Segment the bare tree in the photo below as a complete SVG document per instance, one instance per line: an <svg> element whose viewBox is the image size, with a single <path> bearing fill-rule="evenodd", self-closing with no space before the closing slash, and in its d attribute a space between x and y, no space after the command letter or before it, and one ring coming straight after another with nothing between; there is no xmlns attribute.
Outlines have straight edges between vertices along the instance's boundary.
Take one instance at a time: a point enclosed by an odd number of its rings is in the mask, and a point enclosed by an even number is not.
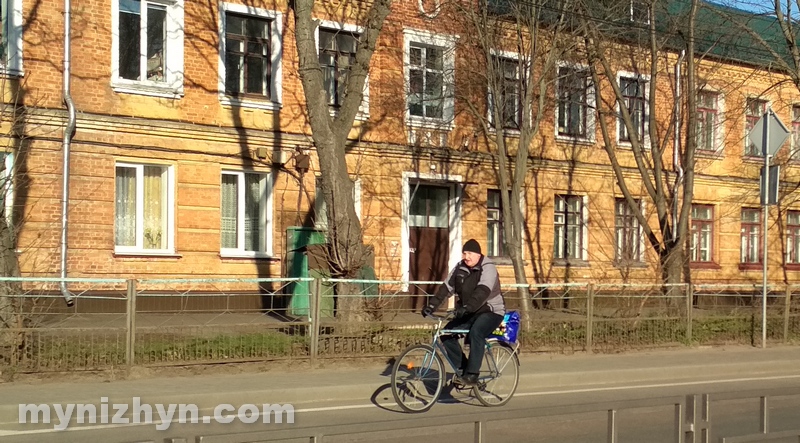
<svg viewBox="0 0 800 443"><path fill-rule="evenodd" d="M695 28L698 0L692 0L689 8L681 13L669 15L659 8L665 6L657 0L642 2L620 0L599 5L592 2L582 2L576 9L581 19L580 31L585 43L593 82L597 85L599 122L605 148L620 191L643 231L648 242L658 256L662 282L669 284L680 283L686 270L688 225L693 195L696 140L696 117ZM685 89L680 96L660 90L664 84L681 85L683 78L672 84L663 69L685 49L686 59ZM645 199L654 206L658 226L652 228L641 209L639 199ZM629 146L628 152L619 148L612 124L618 120ZM622 82L616 75L621 66L632 71L633 78ZM680 145L676 124L685 124L685 138ZM683 100L686 104L684 116L679 119L677 113ZM664 124L664 109L672 109L672 117ZM644 187L643 195L636 195L633 190ZM666 292L672 292L677 288L667 285ZM635 6L646 6L645 10L634 10ZM603 97L603 90L612 92ZM676 34L684 37L676 40Z"/></svg>
<svg viewBox="0 0 800 443"><path fill-rule="evenodd" d="M377 0L371 3L368 10L362 11L355 7L355 18L364 20L363 32L359 34L355 58L347 75L342 103L335 114L331 112L322 69L319 62L314 33L319 23L313 19L316 1L312 0L295 0L290 4L295 20L294 34L299 58L299 72L307 107L312 139L318 154L321 173L322 190L327 207L328 227L328 246L327 255L332 277L355 277L371 255L371 248L364 244L361 224L356 214L353 190L354 184L348 173L346 158L348 137L363 98L363 91L372 56L385 20L389 14L392 0ZM340 298L339 303L340 312L357 314L357 298ZM339 294L358 294L357 288L352 285L340 285Z"/></svg>

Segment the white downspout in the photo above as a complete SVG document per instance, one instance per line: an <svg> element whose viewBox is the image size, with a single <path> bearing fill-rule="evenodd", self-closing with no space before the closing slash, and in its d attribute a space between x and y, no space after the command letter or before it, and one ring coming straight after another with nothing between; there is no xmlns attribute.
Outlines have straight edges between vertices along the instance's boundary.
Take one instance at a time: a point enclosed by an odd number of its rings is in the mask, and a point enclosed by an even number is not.
<svg viewBox="0 0 800 443"><path fill-rule="evenodd" d="M685 50L682 50L675 66L676 87L675 108L674 142L673 153L673 165L676 172L676 179L674 187L673 210L673 240L677 239L678 232L677 227L679 215L679 189L683 179L684 171L681 164L679 152L680 146L680 125L681 77L681 65L685 56Z"/></svg>
<svg viewBox="0 0 800 443"><path fill-rule="evenodd" d="M76 125L76 110L70 92L70 68L71 56L70 51L71 29L71 0L65 0L64 21L65 25L64 36L64 60L63 83L63 99L68 111L68 119L63 135L63 175L60 248L61 249L60 266L61 292L68 306L73 306L75 297L68 291L66 283L67 271L67 251L68 247L67 240L69 190L70 172L70 151L71 139L74 133Z"/></svg>

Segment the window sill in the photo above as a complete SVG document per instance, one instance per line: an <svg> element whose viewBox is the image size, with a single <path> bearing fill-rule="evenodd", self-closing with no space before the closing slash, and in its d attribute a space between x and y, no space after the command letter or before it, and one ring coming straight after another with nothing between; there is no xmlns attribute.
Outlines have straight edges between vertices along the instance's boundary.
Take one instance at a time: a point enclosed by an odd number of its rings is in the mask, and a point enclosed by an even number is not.
<svg viewBox="0 0 800 443"><path fill-rule="evenodd" d="M255 254L239 253L222 253L222 252L218 255L223 259L246 260L250 259L251 260L255 259L260 260L275 260L276 258L270 254L262 253Z"/></svg>
<svg viewBox="0 0 800 443"><path fill-rule="evenodd" d="M112 82L111 87L115 92L125 94L133 94L140 95L163 98L178 99L182 98L184 94L182 86L177 88L174 87L150 85L138 83L122 83Z"/></svg>
<svg viewBox="0 0 800 443"><path fill-rule="evenodd" d="M551 264L556 267L571 267L586 268L590 267L589 262L585 260L571 259L554 259Z"/></svg>
<svg viewBox="0 0 800 443"><path fill-rule="evenodd" d="M787 263L785 266L786 270L789 271L800 271L800 263Z"/></svg>
<svg viewBox="0 0 800 443"><path fill-rule="evenodd" d="M617 261L615 260L612 265L616 268L627 268L644 269L648 268L648 263L641 261Z"/></svg>
<svg viewBox="0 0 800 443"><path fill-rule="evenodd" d="M261 100L242 98L237 98L225 95L220 95L219 98L220 104L224 106L247 108L267 110L280 110L282 106L280 103L273 102L268 99Z"/></svg>
<svg viewBox="0 0 800 443"><path fill-rule="evenodd" d="M182 254L178 254L173 252L158 252L138 251L134 251L126 252L115 251L113 254L114 257L125 258L162 258L179 259L183 257Z"/></svg>
<svg viewBox="0 0 800 443"><path fill-rule="evenodd" d="M755 270L762 271L763 269L763 264L761 263L739 263L738 268L740 271Z"/></svg>
<svg viewBox="0 0 800 443"><path fill-rule="evenodd" d="M354 121L364 122L369 120L369 110L363 110L363 108L359 108L355 117ZM329 110L331 117L335 118L339 115L339 110L335 108L330 108Z"/></svg>
<svg viewBox="0 0 800 443"><path fill-rule="evenodd" d="M512 259L510 257L506 256L486 256L488 257L493 261L495 265L502 266L509 266L513 265Z"/></svg>
<svg viewBox="0 0 800 443"><path fill-rule="evenodd" d="M509 128L500 128L499 131L503 136L507 137L518 138L521 136L521 132L519 129ZM490 126L489 133L493 135L497 135L499 129L493 126Z"/></svg>
<svg viewBox="0 0 800 443"><path fill-rule="evenodd" d="M434 119L411 116L407 116L406 126L413 128L418 128L431 129L441 131L449 131L453 130L455 126L453 122L447 122L443 119Z"/></svg>
<svg viewBox="0 0 800 443"><path fill-rule="evenodd" d="M632 143L628 141L621 140L617 140L617 145L618 147L623 149L632 150ZM648 151L651 149L650 142L648 138L646 141L639 142L643 150Z"/></svg>
<svg viewBox="0 0 800 443"><path fill-rule="evenodd" d="M695 156L698 158L709 159L714 160L718 160L723 158L723 153L721 149L717 150L703 150L697 149L695 152Z"/></svg>
<svg viewBox="0 0 800 443"><path fill-rule="evenodd" d="M745 154L742 156L742 160L746 162L756 163L763 163L764 161L764 157L760 155L749 155Z"/></svg>
<svg viewBox="0 0 800 443"><path fill-rule="evenodd" d="M7 68L0 65L0 77L5 78L19 78L24 77L24 71L19 69L11 68Z"/></svg>
<svg viewBox="0 0 800 443"><path fill-rule="evenodd" d="M590 138L576 137L561 135L556 134L555 139L557 143L561 143L582 145L593 146L596 144L596 140Z"/></svg>
<svg viewBox="0 0 800 443"><path fill-rule="evenodd" d="M717 270L722 268L719 264L712 262L690 262L690 269L702 269Z"/></svg>

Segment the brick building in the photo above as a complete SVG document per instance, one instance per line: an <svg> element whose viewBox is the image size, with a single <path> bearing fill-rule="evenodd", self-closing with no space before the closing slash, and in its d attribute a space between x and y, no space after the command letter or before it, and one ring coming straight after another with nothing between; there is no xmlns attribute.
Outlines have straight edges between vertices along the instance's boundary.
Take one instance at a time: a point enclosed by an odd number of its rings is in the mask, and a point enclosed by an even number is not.
<svg viewBox="0 0 800 443"><path fill-rule="evenodd" d="M68 226L66 276L91 278L276 277L286 275L287 229L296 226L325 228L324 206L316 197L318 164L307 123L290 10L284 2L218 3L130 0L95 0L71 5L71 95L77 111L76 130L70 142ZM439 14L436 1L395 1L372 61L364 102L351 134L353 145L348 157L366 242L374 246L377 278L427 280L459 259L461 243L468 238L478 238L490 255L502 256L497 229L499 222L498 188L486 144L465 109L461 68L473 61L459 47L463 31ZM761 280L758 175L763 159L751 151L746 132L769 104L793 133L783 152L795 151L800 135L800 93L784 76L745 62L717 58L703 60L698 71L704 82L697 110L707 122L697 164L690 255L694 281L755 283ZM584 115L586 126L574 133L558 119L557 89L564 86L553 82L547 116L534 143L538 152L525 192L527 225L525 255L540 281L656 281L658 263L623 206L592 112ZM3 1L5 51L4 130L9 148L6 163L14 179L6 195L18 233L18 253L23 276L55 276L60 271L64 132L68 116L62 101L64 15L62 2ZM799 166L787 160L783 167L784 193L780 212L772 208L770 247L771 281L794 280L800 271L800 204L792 201ZM333 2L333 13L320 6L318 42L332 72L352 53L361 3ZM443 92L440 104L428 108L409 91L410 76L420 74ZM666 53L659 92L669 96L678 53ZM610 98L601 88L599 105L589 89L581 105L592 110ZM620 60L618 78L641 80ZM501 272L509 282L513 268L500 256ZM296 167L297 158L309 154L308 170ZM341 92L329 81L332 107ZM618 143L626 136L613 121ZM646 99L637 91L630 96L631 103ZM620 266L620 254L632 259ZM621 237L636 239L622 246ZM621 149L623 162L632 161Z"/></svg>

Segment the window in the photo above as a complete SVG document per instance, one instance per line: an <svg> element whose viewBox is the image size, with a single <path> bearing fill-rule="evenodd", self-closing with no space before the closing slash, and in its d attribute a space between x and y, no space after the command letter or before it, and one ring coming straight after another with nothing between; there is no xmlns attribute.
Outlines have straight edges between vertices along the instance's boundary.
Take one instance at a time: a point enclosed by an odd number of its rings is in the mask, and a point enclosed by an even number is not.
<svg viewBox="0 0 800 443"><path fill-rule="evenodd" d="M239 255L248 256L271 255L272 224L271 207L271 182L270 175L262 173L234 171L223 171L221 183L221 254L226 255Z"/></svg>
<svg viewBox="0 0 800 443"><path fill-rule="evenodd" d="M281 89L282 19L282 13L237 4L223 3L221 18L219 77L220 102L224 105L231 105L264 109L278 109L281 102Z"/></svg>
<svg viewBox="0 0 800 443"><path fill-rule="evenodd" d="M760 209L742 209L741 216L741 252L740 263L761 263L761 258L759 245L760 231Z"/></svg>
<svg viewBox="0 0 800 443"><path fill-rule="evenodd" d="M788 211L787 216L787 257L786 262L790 264L800 264L800 211Z"/></svg>
<svg viewBox="0 0 800 443"><path fill-rule="evenodd" d="M344 97L346 84L350 68L354 63L358 40L358 34L341 30L319 29L319 61L323 71L323 80L328 99L329 105L335 108L340 107Z"/></svg>
<svg viewBox="0 0 800 443"><path fill-rule="evenodd" d="M594 140L594 114L595 98L588 69L563 66L558 69L557 86L558 103L557 112L557 136Z"/></svg>
<svg viewBox="0 0 800 443"><path fill-rule="evenodd" d="M767 102L763 100L752 98L748 98L746 101L746 108L745 112L746 116L745 147L745 156L762 156L761 151L750 141L749 136L752 130L766 110Z"/></svg>
<svg viewBox="0 0 800 443"><path fill-rule="evenodd" d="M152 1L148 0L116 0L112 2L113 8L112 25L116 31L112 33L112 85L117 92L138 93L150 95L171 97L183 93L183 21L184 17L183 0Z"/></svg>
<svg viewBox="0 0 800 443"><path fill-rule="evenodd" d="M487 190L487 250L486 255L494 257L506 256L503 241L503 214L500 190Z"/></svg>
<svg viewBox="0 0 800 443"><path fill-rule="evenodd" d="M22 5L22 0L0 0L0 12L2 20L2 28L0 28L0 72L12 75L23 75L22 50L22 28L23 24Z"/></svg>
<svg viewBox="0 0 800 443"><path fill-rule="evenodd" d="M629 129L623 120L621 110L618 122L619 132L619 141L629 143L635 138L646 145L647 127L645 92L646 81L639 78L620 77L619 81L619 85L623 99L622 104L628 109L631 118L632 128ZM630 130L635 131L632 134Z"/></svg>
<svg viewBox="0 0 800 443"><path fill-rule="evenodd" d="M174 199L172 171L170 166L141 164L117 163L116 167L115 190L115 252L123 252L171 253L174 249L173 220Z"/></svg>
<svg viewBox="0 0 800 443"><path fill-rule="evenodd" d="M321 177L317 176L315 182L316 190L314 204L314 226L318 229L328 229L327 205L324 198ZM355 209L357 217L361 220L361 180L357 178L354 182L354 197Z"/></svg>
<svg viewBox="0 0 800 443"><path fill-rule="evenodd" d="M791 160L800 160L800 105L792 105L792 115L791 138Z"/></svg>
<svg viewBox="0 0 800 443"><path fill-rule="evenodd" d="M501 118L503 121L502 128L506 129L519 130L522 119L522 109L520 99L519 60L511 58L495 56L493 57L494 67L500 89L496 96L491 90L489 96L489 118L492 125L496 127L494 111L495 106L499 105L501 112Z"/></svg>
<svg viewBox="0 0 800 443"><path fill-rule="evenodd" d="M444 124L451 126L454 114L453 79L454 65L454 41L451 37L435 35L420 31L405 30L405 74L407 83L406 90L408 123L413 126L428 126L439 127Z"/></svg>
<svg viewBox="0 0 800 443"><path fill-rule="evenodd" d="M691 236L691 262L712 262L713 232L713 207L709 205L692 205Z"/></svg>
<svg viewBox="0 0 800 443"><path fill-rule="evenodd" d="M639 0L630 0L630 20L633 22L643 24L650 24L649 15L648 2L643 1Z"/></svg>
<svg viewBox="0 0 800 443"><path fill-rule="evenodd" d="M554 258L568 260L581 260L585 259L584 251L585 247L585 216L584 211L585 205L582 197L560 195L555 198L554 230L555 234L554 243Z"/></svg>
<svg viewBox="0 0 800 443"><path fill-rule="evenodd" d="M0 209L4 210L4 215L8 224L11 225L12 222L14 198L14 168L13 153L5 152L0 154L0 166L2 166L2 170L0 170Z"/></svg>
<svg viewBox="0 0 800 443"><path fill-rule="evenodd" d="M696 132L697 140L697 149L703 151L716 151L717 147L718 114L719 110L718 105L718 93L707 91L699 91L697 98L697 128Z"/></svg>
<svg viewBox="0 0 800 443"><path fill-rule="evenodd" d="M638 218L635 211L631 208L626 199L620 198L615 200L615 262L622 263L640 262L642 259L642 235ZM637 211L640 204L637 200Z"/></svg>

